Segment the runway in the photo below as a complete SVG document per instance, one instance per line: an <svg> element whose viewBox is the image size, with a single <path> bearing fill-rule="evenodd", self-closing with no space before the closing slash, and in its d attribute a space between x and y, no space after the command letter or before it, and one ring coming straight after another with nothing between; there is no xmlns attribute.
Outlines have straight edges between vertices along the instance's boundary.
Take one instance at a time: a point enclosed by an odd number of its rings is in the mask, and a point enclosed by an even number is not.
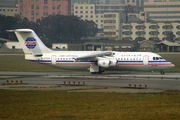
<svg viewBox="0 0 180 120"><path fill-rule="evenodd" d="M126 88L128 88L130 84L132 88L134 85L138 85L135 87L139 87L139 85L143 85L140 87L143 88L146 84L148 89L167 90L180 90L180 74L178 73L165 73L165 75L161 75L160 73L150 73L152 72L146 73L127 73L113 73L109 72L106 73L93 75L88 72L37 72L0 72L0 76L10 76L15 78L4 79L0 79L0 84L5 83L6 83L7 80L11 81L12 80L17 81L15 80L21 81L30 85L64 85L64 81L68 85L69 81L72 85L74 81L77 84L85 84L85 86L104 87Z"/></svg>

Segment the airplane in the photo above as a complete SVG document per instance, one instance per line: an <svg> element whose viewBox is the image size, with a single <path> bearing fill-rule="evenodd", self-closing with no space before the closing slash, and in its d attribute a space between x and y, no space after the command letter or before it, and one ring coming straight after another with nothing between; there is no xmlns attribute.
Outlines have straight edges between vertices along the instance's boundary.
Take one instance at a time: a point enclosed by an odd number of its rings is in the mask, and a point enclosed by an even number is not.
<svg viewBox="0 0 180 120"><path fill-rule="evenodd" d="M54 51L45 46L44 44L32 29L16 29L14 30L8 30L8 32L15 32L16 35L22 47L25 54L25 59L31 61L36 62L58 68L62 69L71 70L88 70L93 74L102 74L102 72L107 71L157 71L161 71L162 76L164 74L164 70L169 69L175 67L175 65L168 61L164 59L159 55L155 53L147 52L128 52L106 51Z"/></svg>

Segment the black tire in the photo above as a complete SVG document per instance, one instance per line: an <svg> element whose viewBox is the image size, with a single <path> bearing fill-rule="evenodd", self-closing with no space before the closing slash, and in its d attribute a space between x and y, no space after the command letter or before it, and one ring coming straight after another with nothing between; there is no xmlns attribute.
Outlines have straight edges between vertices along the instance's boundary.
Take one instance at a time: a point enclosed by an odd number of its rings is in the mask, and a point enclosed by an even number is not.
<svg viewBox="0 0 180 120"><path fill-rule="evenodd" d="M164 72L162 70L161 75L164 75Z"/></svg>
<svg viewBox="0 0 180 120"><path fill-rule="evenodd" d="M98 72L98 74L102 74L102 72Z"/></svg>
<svg viewBox="0 0 180 120"><path fill-rule="evenodd" d="M96 74L96 72L91 72L91 74Z"/></svg>

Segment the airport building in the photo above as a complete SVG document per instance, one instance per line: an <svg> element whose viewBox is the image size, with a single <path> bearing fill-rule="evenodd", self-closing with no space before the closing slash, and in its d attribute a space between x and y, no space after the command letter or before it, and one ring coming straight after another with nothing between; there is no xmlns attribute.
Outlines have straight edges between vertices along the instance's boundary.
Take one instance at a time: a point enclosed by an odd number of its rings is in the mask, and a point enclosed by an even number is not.
<svg viewBox="0 0 180 120"><path fill-rule="evenodd" d="M18 0L18 11L21 17L22 18L26 17L30 21L34 21L35 23L37 19L41 19L42 17L46 17L50 15L54 15L58 14L63 15L70 15L71 13L70 14L71 1L69 0Z"/></svg>

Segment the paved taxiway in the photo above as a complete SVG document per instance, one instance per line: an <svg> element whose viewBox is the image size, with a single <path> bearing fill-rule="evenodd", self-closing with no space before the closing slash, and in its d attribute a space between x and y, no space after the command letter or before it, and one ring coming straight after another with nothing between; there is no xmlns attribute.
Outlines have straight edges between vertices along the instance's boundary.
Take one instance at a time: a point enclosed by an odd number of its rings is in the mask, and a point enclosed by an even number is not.
<svg viewBox="0 0 180 120"><path fill-rule="evenodd" d="M165 73L165 75L160 75L160 73L109 73L104 73L100 75L93 75L88 72L0 72L0 76L13 76L16 78L12 78L8 79L9 81L14 80L23 81L23 83L27 83L30 85L63 85L65 80L66 81L68 85L68 81L70 81L72 85L74 80L76 83L80 82L83 83L84 81L86 86L103 87L113 87L124 88L128 88L130 83L131 84L133 88L135 83L136 84L138 88L141 83L142 87L146 84L148 89L167 90L180 90L180 74L178 73ZM0 79L0 84L5 83L7 79Z"/></svg>

